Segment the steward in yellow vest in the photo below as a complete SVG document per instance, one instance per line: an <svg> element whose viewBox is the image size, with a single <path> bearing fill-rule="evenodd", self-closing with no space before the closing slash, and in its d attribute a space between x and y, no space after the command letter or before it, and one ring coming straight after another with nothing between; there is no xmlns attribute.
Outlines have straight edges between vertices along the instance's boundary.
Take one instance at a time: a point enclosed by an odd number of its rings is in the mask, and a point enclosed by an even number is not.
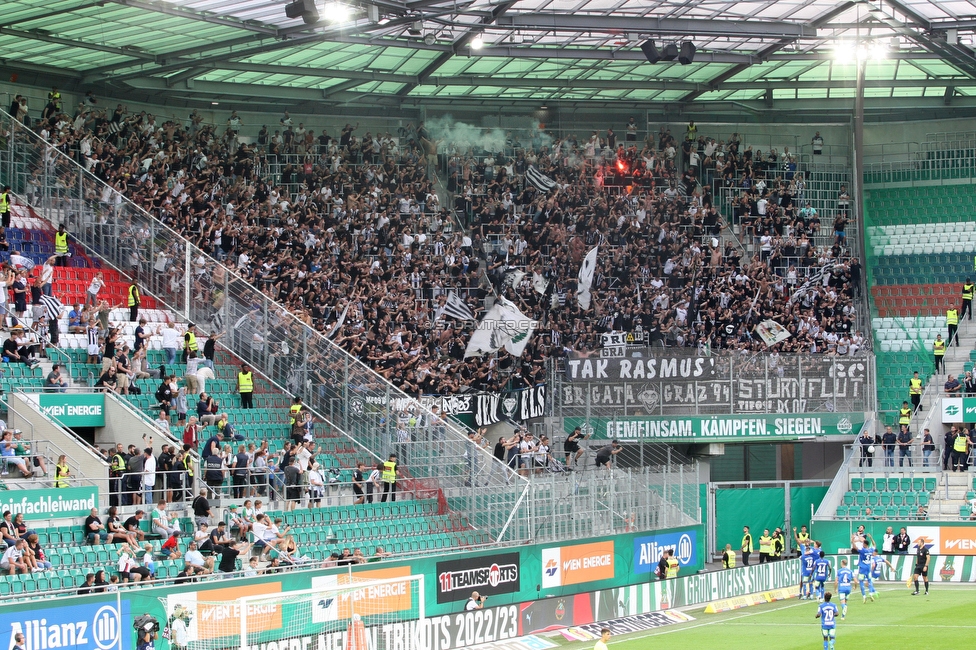
<svg viewBox="0 0 976 650"><path fill-rule="evenodd" d="M58 462L56 468L54 486L56 488L65 488L69 487L69 481L70 471L66 462Z"/></svg>
<svg viewBox="0 0 976 650"><path fill-rule="evenodd" d="M2 227L6 228L10 228L10 192L11 188L8 186L4 186L0 192L0 221L2 221Z"/></svg>
<svg viewBox="0 0 976 650"><path fill-rule="evenodd" d="M128 288L128 299L127 304L129 308L129 316L131 322L136 322L138 319L138 312L141 302L141 294L137 283L133 281Z"/></svg>
<svg viewBox="0 0 976 650"><path fill-rule="evenodd" d="M742 554L743 566L749 566L749 562L750 556L754 549L753 546L753 539L748 526L743 526L743 535L740 547Z"/></svg>
<svg viewBox="0 0 976 650"><path fill-rule="evenodd" d="M735 568L736 564L736 554L732 549L731 544L727 544L725 549L723 553L723 564L724 568L728 569Z"/></svg>
<svg viewBox="0 0 976 650"><path fill-rule="evenodd" d="M184 335L184 349L182 359L184 365L189 357L190 352L194 352L198 351L198 346L196 336L195 324L190 323Z"/></svg>
<svg viewBox="0 0 976 650"><path fill-rule="evenodd" d="M952 345L955 340L957 346L960 343L956 339L956 333L958 325L958 311L954 308L949 308L946 313L946 320L948 333L947 340L947 345Z"/></svg>
<svg viewBox="0 0 976 650"><path fill-rule="evenodd" d="M899 410L899 425L909 425L911 422L911 418L913 411L909 406L907 401L903 401L903 405Z"/></svg>
<svg viewBox="0 0 976 650"><path fill-rule="evenodd" d="M917 411L920 405L920 401L923 390L923 383L919 376L918 371L915 371L909 382L909 389L911 402L913 411Z"/></svg>
<svg viewBox="0 0 976 650"><path fill-rule="evenodd" d="M242 408L249 409L253 409L253 372L247 364L242 364L241 369L237 377L238 391L240 395Z"/></svg>
<svg viewBox="0 0 976 650"><path fill-rule="evenodd" d="M773 552L773 539L769 534L768 529L765 529L763 535L759 538L760 552L760 564L769 562Z"/></svg>
<svg viewBox="0 0 976 650"><path fill-rule="evenodd" d="M934 355L935 371L937 374L944 371L945 342L939 334L933 343L933 351Z"/></svg>
<svg viewBox="0 0 976 650"><path fill-rule="evenodd" d="M674 557L673 552L668 556L667 564L666 577L669 579L678 577L679 565L679 561Z"/></svg>
<svg viewBox="0 0 976 650"><path fill-rule="evenodd" d="M968 313L969 320L972 320L972 310L971 305L974 294L976 291L976 284L973 284L970 278L967 278L962 291L962 309L960 315L960 319L965 318Z"/></svg>
<svg viewBox="0 0 976 650"><path fill-rule="evenodd" d="M383 484L383 494L381 502L386 502L389 495L390 501L395 503L396 497L396 492L398 471L397 456L395 453L390 453L388 461L384 462L381 476L381 480Z"/></svg>

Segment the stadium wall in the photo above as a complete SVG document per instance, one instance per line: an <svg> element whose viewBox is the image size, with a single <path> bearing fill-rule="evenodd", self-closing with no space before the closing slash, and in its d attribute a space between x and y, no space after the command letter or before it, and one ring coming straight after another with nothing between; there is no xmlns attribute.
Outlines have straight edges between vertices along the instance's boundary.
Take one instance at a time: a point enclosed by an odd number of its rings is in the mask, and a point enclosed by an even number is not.
<svg viewBox="0 0 976 650"><path fill-rule="evenodd" d="M813 538L822 542L824 549L829 553L845 552L851 545L851 535L859 526L863 525L866 533L871 535L878 545L882 544L883 537L887 527L891 526L896 535L903 526L914 543L921 536L931 548L933 555L945 555L976 556L976 523L963 521L955 522L929 522L914 520L882 520L874 521L852 520L815 520L811 532Z"/></svg>
<svg viewBox="0 0 976 650"><path fill-rule="evenodd" d="M60 626L59 636L70 628L74 642L38 645L28 644L28 650L44 650L67 646L75 650L109 650L118 646L104 637L121 625L122 650L131 650L134 636L131 625L132 616L149 613L163 623L175 604L185 604L189 597L195 604L232 601L240 597L339 586L351 577L363 580L392 579L424 574L424 595L427 617L451 617L463 612L468 596L475 590L488 597L488 606L510 608L538 600L573 603L580 593L624 589L654 580L653 572L664 548L676 548L682 574L695 574L704 567L704 527L698 525L647 532L635 532L559 545L532 545L517 548L417 558L404 561L311 571L295 571L248 579L209 580L198 584L124 589L120 593L81 597L67 596L39 601L11 602L0 609L0 647L12 648L11 635L15 632L33 630L33 635L51 636L40 629ZM234 607L215 608L205 608L198 616L235 616ZM642 611L661 601L660 595L643 598L633 594ZM302 634L317 633L311 623L294 627Z"/></svg>

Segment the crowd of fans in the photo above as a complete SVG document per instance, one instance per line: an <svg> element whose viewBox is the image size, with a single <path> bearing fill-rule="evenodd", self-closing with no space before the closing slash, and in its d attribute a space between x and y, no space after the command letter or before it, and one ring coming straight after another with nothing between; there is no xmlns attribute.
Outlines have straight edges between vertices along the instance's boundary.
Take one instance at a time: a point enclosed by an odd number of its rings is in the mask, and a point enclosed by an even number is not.
<svg viewBox="0 0 976 650"><path fill-rule="evenodd" d="M639 143L630 124L621 143L611 132L581 140L570 134L553 138L537 131L523 144L512 137L501 152L454 150L420 125L397 135L359 133L350 123L335 136L307 131L285 112L277 130L265 127L254 145L240 135L242 120L232 115L226 126L208 125L195 112L185 121L158 121L149 113L129 114L122 104L107 112L91 97L71 115L48 108L34 128L91 172L197 244L252 287L283 304L302 321L324 333L410 394L450 394L469 388L489 391L544 382L547 358L599 349L603 332L644 329L651 345L759 350L765 346L752 332L759 321L775 319L793 335L776 347L783 352L852 354L865 345L854 324L861 269L846 247L847 199L839 196L833 236L824 235L820 215L803 201L806 184L790 151L754 151L735 134L722 142L700 134L693 121L679 141L665 128ZM489 294L506 294L543 325L519 360L501 351L496 357L463 359L468 331L443 314L448 292L454 291L479 315ZM121 238L132 243L132 271L165 275L181 283L181 266L167 250L151 261L139 257L145 235L132 226ZM457 215L441 207L430 173L435 147L440 146L456 213L470 215L470 237L458 225ZM600 245L590 310L581 309L576 299L578 270L587 250ZM730 236L713 192L713 185L739 188L733 216L752 255ZM192 271L193 296L219 304L218 275L206 273L203 259ZM557 184L550 192L525 181L525 171L533 166ZM548 287L541 294L531 280L537 272ZM93 197L93 202L110 211L110 196ZM526 273L518 283L509 282L513 268Z"/></svg>

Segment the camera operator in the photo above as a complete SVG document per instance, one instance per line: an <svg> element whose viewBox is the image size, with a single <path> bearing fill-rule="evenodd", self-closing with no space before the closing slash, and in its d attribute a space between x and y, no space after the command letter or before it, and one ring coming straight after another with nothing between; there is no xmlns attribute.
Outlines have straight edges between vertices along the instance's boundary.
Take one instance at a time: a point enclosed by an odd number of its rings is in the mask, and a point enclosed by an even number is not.
<svg viewBox="0 0 976 650"><path fill-rule="evenodd" d="M473 610L482 609L487 598L487 596L482 596L476 591L474 591L466 603L465 607L465 611L471 611Z"/></svg>
<svg viewBox="0 0 976 650"><path fill-rule="evenodd" d="M158 638L159 624L152 616L146 614L137 618L134 622L134 626L137 636L136 650L154 650L154 641Z"/></svg>

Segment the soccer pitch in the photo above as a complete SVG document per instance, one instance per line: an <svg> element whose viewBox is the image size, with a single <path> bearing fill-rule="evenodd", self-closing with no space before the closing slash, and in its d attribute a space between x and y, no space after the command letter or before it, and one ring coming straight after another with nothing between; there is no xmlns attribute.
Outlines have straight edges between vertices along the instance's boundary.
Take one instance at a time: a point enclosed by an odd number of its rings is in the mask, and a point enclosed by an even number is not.
<svg viewBox="0 0 976 650"><path fill-rule="evenodd" d="M858 587L851 596L846 620L837 621L836 650L866 650L900 648L915 650L941 650L976 647L976 586L939 584L932 582L930 595L911 596L908 587L891 583L879 585L880 597L874 602L863 603ZM815 618L818 602L792 599L719 614L705 614L702 609L686 610L696 620L663 628L614 637L609 644L610 650L646 650L684 648L707 650L756 650L757 646L781 650L823 650L819 619ZM592 649L594 641L568 643L561 647L566 650Z"/></svg>

